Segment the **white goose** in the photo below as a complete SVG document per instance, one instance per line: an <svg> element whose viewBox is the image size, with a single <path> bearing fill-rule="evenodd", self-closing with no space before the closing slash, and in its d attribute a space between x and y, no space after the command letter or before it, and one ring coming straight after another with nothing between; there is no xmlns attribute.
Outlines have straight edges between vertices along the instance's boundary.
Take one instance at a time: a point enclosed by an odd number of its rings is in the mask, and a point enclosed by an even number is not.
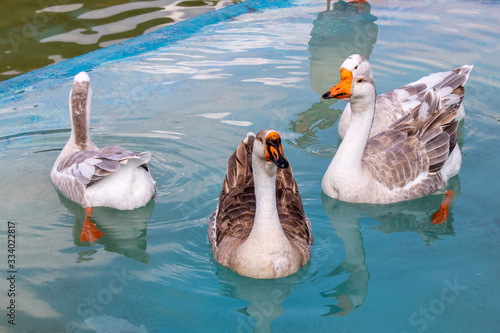
<svg viewBox="0 0 500 333"><path fill-rule="evenodd" d="M448 93L448 99L443 104L439 95L433 89L429 89L423 102L412 111L391 125L384 131L371 138L370 134L376 106L376 92L370 68L363 71L357 70L362 66L370 66L366 60L357 54L346 59L341 68L341 81L326 94L323 98L336 98L345 100L350 102L352 113L348 129L340 146L322 180L322 191L329 196L344 201L362 203L389 203L418 198L445 188L448 180L459 172L461 164L461 153L456 142L459 110L465 89L461 86ZM447 217L445 211L442 219Z"/></svg>
<svg viewBox="0 0 500 333"><path fill-rule="evenodd" d="M304 213L301 198L289 164L284 155L279 134L272 130L262 130L256 136L251 132L228 159L228 168L218 204L209 222L209 238L216 260L223 265L244 276L263 279L284 277L294 273L310 260L310 250L313 240L310 221Z"/></svg>
<svg viewBox="0 0 500 333"><path fill-rule="evenodd" d="M89 133L92 93L89 76L85 72L81 72L75 77L69 100L71 124L72 128L70 137L54 164L50 175L50 179L59 192L69 199L85 207L86 217L80 238L81 241L94 241L103 235L90 220L94 207L101 206L110 207L122 210L130 210L144 206L152 199L156 191L155 182L147 165L151 156L150 152L134 153L118 146L111 146L100 149L91 141Z"/></svg>
<svg viewBox="0 0 500 333"><path fill-rule="evenodd" d="M371 137L387 129L392 123L411 112L414 108L419 106L425 99L425 94L430 90L435 90L441 97L441 105L448 105L453 91L460 86L464 86L468 79L472 66L465 65L450 71L434 73L401 87L377 96L375 113L370 133ZM350 122L351 114L351 104L348 102L341 116L338 127L338 133L341 139L344 137ZM352 68L352 74L361 73L368 76L372 76L372 71L369 62L360 55L355 54L350 57L359 61L357 68ZM463 105L459 110L457 118L459 122L465 115ZM330 98L332 91L327 91L322 98Z"/></svg>

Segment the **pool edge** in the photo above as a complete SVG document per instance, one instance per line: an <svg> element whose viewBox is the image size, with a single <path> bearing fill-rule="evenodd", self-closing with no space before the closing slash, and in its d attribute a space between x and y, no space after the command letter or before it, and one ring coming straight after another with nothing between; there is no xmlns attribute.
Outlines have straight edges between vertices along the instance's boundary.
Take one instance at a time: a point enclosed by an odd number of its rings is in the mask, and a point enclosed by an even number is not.
<svg viewBox="0 0 500 333"><path fill-rule="evenodd" d="M188 38L203 28L207 26L230 20L243 14L250 13L256 10L275 8L283 8L291 6L290 0L248 0L232 5L176 23L149 33L143 34L119 43L115 44L56 63L0 82L0 101L5 103L22 96L26 89L37 81L48 79L55 79L63 77L71 77L82 71L89 71L105 63L131 57L169 45Z"/></svg>

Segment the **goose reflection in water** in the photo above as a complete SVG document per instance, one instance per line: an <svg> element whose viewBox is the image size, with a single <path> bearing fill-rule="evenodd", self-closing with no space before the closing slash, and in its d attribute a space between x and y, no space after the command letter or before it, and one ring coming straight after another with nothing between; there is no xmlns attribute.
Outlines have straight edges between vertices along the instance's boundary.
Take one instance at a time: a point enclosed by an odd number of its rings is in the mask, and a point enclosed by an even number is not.
<svg viewBox="0 0 500 333"><path fill-rule="evenodd" d="M245 316L237 318L237 332L269 333L273 332L272 323L286 311L281 304L288 298L299 281L307 275L310 264L310 261L292 275L277 279L256 279L240 276L221 265L217 265L217 275L221 284L221 289L226 296L247 301L249 305L235 310Z"/></svg>
<svg viewBox="0 0 500 333"><path fill-rule="evenodd" d="M386 234L401 232L414 232L419 235L426 246L434 245L443 236L453 236L455 233L452 225L453 219L452 209L460 194L460 181L458 177L454 177L449 184L449 188L455 192L449 208L450 213L448 219L442 224L432 224L432 216L443 200L445 194L437 195L430 195L423 198L386 205L356 204L343 202L330 198L322 193L322 203L326 214L329 218L338 236L344 244L346 256L343 262L326 276L335 277L343 273L349 274L347 280L341 283L334 288L320 293L324 298L334 298L338 303L326 305L329 309L325 316L335 315L344 316L355 310L363 305L368 294L368 285L369 275L361 231L360 218L372 218L380 223L368 229Z"/></svg>
<svg viewBox="0 0 500 333"><path fill-rule="evenodd" d="M93 220L97 228L103 235L94 243L103 244L105 251L114 252L143 263L149 263L150 257L146 251L147 247L147 222L150 220L155 204L153 199L146 206L133 210L122 211L115 209L103 207L97 207L94 209ZM85 242L81 242L80 238L85 212L83 208L58 193L61 204L74 214L73 223L73 236L75 245L81 247L88 247L93 245L93 243ZM78 261L91 260L88 256L94 254L94 252L85 251L79 255Z"/></svg>
<svg viewBox="0 0 500 333"><path fill-rule="evenodd" d="M387 205L352 204L333 199L323 194L321 198L325 213L335 230L338 237L344 244L346 255L342 263L326 275L326 279L338 280L344 273L348 275L347 279L333 288L318 292L321 296L327 299L329 304L324 306L329 310L321 316L344 316L363 306L368 295L369 270L366 261L367 254L364 249L360 218L372 218L380 223L368 229L386 234L401 232L413 232L420 236L426 246L434 245L443 236L450 236L455 234L452 224L453 220L453 207L460 194L460 179L456 177L449 182L449 188L455 192L450 208L450 214L447 220L441 224L435 224L431 222L433 214L445 195L431 195L420 199ZM220 289L226 296L247 301L249 305L236 310L245 316L237 319L238 331L247 332L272 332L272 323L284 313L283 303L291 294L298 281L309 275L309 262L296 273L285 278L260 280L240 276L225 267L216 264L217 269L216 273L221 285Z"/></svg>
<svg viewBox="0 0 500 333"><path fill-rule="evenodd" d="M336 123L341 111L329 108L335 101L321 99L322 94L332 87L332 78L338 77L338 69L344 60L350 55L355 53L360 54L368 59L376 42L378 33L378 27L375 23L377 17L371 14L371 5L363 1L355 1L351 2L339 1L332 5L327 0L327 10L318 14L317 18L313 22L313 28L310 33L309 47L310 57L310 75L311 89L318 94L318 102L314 103L309 109L297 115L298 120L293 120L290 125L293 131L302 135L293 143L300 148L305 148L315 144L317 131L326 129L331 127Z"/></svg>

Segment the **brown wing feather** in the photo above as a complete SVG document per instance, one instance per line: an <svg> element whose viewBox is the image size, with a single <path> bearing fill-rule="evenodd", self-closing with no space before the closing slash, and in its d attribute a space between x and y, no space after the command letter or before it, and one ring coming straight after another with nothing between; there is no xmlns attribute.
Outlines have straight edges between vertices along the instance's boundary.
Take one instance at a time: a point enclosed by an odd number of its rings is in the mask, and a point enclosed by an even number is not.
<svg viewBox="0 0 500 333"><path fill-rule="evenodd" d="M456 118L460 103L453 104L439 109L435 109L440 103L434 103L433 98L440 98L430 92L427 106L431 105L430 114L423 122L420 114L422 106L416 108L409 114L391 125L389 129L371 138L366 147L363 159L363 163L367 166L373 177L391 189L404 187L409 183L413 181L423 172L438 173L456 144L456 131L458 124ZM430 193L436 190L440 182L429 182L428 188L424 186L419 190ZM459 96L461 103L464 93L463 87L458 87L452 92ZM429 176L433 178L440 176L437 174ZM424 102L422 107L426 107Z"/></svg>
<svg viewBox="0 0 500 333"><path fill-rule="evenodd" d="M212 217L216 221L211 221L211 242L215 252L218 245L228 236L241 240L246 239L251 231L255 214L255 196L251 158L255 136L249 136L245 142L241 142L237 149L228 159L228 167L227 172L219 199L219 203L218 208Z"/></svg>
<svg viewBox="0 0 500 333"><path fill-rule="evenodd" d="M303 209L302 201L299 193L297 184L293 176L291 166L285 169L277 168L276 181L276 194L277 208L283 231L290 242L298 251L302 253L306 263L310 258L310 247L313 243L313 239L310 222Z"/></svg>

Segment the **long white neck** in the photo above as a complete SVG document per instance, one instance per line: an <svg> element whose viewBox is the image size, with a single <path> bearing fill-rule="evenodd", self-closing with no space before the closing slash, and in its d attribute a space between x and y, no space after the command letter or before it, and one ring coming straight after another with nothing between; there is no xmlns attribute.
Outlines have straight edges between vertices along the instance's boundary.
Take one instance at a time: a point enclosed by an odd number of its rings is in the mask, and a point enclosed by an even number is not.
<svg viewBox="0 0 500 333"><path fill-rule="evenodd" d="M363 156L369 136L374 116L376 92L373 86L373 91L366 94L364 98L355 100L351 102L351 119L347 130L343 140L328 169L323 179L322 186L323 191L328 195L335 198L339 198L339 193L355 193L354 183L363 187L364 177L362 163Z"/></svg>
<svg viewBox="0 0 500 333"><path fill-rule="evenodd" d="M256 212L253 227L249 236L249 240L254 237L262 240L271 238L272 239L280 238L285 236L282 229L277 210L276 203L276 166L270 164L253 154L252 157L252 163L254 178L254 182L256 202Z"/></svg>
<svg viewBox="0 0 500 333"><path fill-rule="evenodd" d="M347 130L343 140L336 154L334 159L341 161L344 166L348 166L356 172L360 172L361 168L361 163L363 155L369 136L374 116L375 104L375 98L366 98L364 99L351 102L351 119Z"/></svg>

